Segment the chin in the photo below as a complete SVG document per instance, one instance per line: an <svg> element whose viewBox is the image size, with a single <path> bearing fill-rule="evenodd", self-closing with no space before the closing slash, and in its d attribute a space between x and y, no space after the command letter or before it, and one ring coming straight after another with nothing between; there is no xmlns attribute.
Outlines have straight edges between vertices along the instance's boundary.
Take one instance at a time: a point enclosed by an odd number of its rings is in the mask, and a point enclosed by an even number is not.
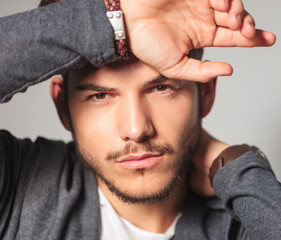
<svg viewBox="0 0 281 240"><path fill-rule="evenodd" d="M106 179L103 176L96 174L99 179L106 185L108 189L122 201L126 203L136 204L151 203L159 203L164 201L170 198L178 184L183 182L183 177L179 177L177 174L166 176L169 174L161 175L160 177L156 175L146 176L144 169L137 178L131 179L121 180L117 182Z"/></svg>

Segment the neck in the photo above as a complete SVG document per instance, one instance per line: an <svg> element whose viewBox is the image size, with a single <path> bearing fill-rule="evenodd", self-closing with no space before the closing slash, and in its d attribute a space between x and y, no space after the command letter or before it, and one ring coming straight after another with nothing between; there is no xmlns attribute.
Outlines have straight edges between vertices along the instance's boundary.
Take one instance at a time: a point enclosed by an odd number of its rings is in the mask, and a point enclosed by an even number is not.
<svg viewBox="0 0 281 240"><path fill-rule="evenodd" d="M126 203L121 200L109 190L102 180L98 179L98 185L119 216L127 220L133 224L137 227L143 230L158 233L163 233L167 230L179 213L181 213L183 209L187 193L187 186L186 181L181 182L175 189L172 196L160 203L140 203L136 204Z"/></svg>

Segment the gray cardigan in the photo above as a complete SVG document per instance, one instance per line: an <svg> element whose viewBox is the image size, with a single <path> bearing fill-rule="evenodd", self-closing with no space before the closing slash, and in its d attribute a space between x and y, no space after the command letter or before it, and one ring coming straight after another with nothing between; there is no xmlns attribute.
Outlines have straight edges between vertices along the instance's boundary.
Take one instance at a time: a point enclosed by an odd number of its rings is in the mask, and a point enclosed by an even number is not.
<svg viewBox="0 0 281 240"><path fill-rule="evenodd" d="M82 165L75 155L73 143L67 145L61 142L55 142L40 138L34 144L29 140L18 140L5 131L0 131L0 239L99 239L100 219L99 204L96 186L95 177L86 169ZM7 101L13 94L50 77L55 74L62 73L71 68L81 67L88 61L97 66L116 60L112 28L105 16L105 8L102 0L66 0L40 9L1 18L0 22L0 98L2 102ZM174 239L178 240L225 239L269 239L274 240L281 239L281 187L268 164L261 158L253 152L248 152L218 171L214 179L214 187L217 197L213 198L202 198L191 192L188 197L183 215L178 222Z"/></svg>
<svg viewBox="0 0 281 240"><path fill-rule="evenodd" d="M100 217L99 200L95 177L90 171L86 169L76 156L74 143L65 144L61 142L38 138L34 143L27 139L23 140L16 139L10 133L0 130L0 239L29 239L39 240L68 239L99 240L100 230ZM281 238L280 205L280 185L275 178L268 164L261 158L253 152L248 152L218 171L214 179L214 188L219 198L203 198L190 191L188 196L183 214L177 225L174 240L222 240L233 239L276 240Z"/></svg>
<svg viewBox="0 0 281 240"><path fill-rule="evenodd" d="M97 66L113 61L117 58L115 51L113 33L111 26L105 14L105 6L103 0L66 0L38 9L14 15L1 18L0 23L1 34L0 35L0 102L7 101L18 91L23 91L29 86L40 82L47 79L56 74L64 72L71 68L81 67L88 61Z"/></svg>

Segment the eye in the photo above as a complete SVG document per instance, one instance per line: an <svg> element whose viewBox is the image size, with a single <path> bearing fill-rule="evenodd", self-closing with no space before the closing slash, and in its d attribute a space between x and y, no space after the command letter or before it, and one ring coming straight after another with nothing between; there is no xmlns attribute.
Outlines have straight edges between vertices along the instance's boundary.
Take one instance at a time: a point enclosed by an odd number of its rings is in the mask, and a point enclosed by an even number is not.
<svg viewBox="0 0 281 240"><path fill-rule="evenodd" d="M175 93L176 91L177 90L173 87L168 85L158 85L154 87L149 90L149 93L153 93L158 94L162 96L170 95Z"/></svg>
<svg viewBox="0 0 281 240"><path fill-rule="evenodd" d="M87 100L95 103L102 104L100 103L105 103L111 99L109 98L113 98L115 96L112 94L104 92L99 92L101 93L98 93L91 95L87 97Z"/></svg>
<svg viewBox="0 0 281 240"><path fill-rule="evenodd" d="M157 91L162 92L163 91L167 91L168 90L168 86L167 86L159 85L161 86L157 86L156 89Z"/></svg>
<svg viewBox="0 0 281 240"><path fill-rule="evenodd" d="M100 93L92 95L92 98L99 100L104 99L108 97L108 94L106 93Z"/></svg>

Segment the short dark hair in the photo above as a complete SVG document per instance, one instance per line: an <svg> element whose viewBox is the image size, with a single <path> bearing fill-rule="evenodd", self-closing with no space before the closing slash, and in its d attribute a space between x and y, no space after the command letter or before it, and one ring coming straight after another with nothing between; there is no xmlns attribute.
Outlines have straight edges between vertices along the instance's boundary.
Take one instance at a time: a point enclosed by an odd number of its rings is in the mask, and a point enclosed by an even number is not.
<svg viewBox="0 0 281 240"><path fill-rule="evenodd" d="M62 0L41 0L39 4L39 7L42 7L53 3L61 1Z"/></svg>

